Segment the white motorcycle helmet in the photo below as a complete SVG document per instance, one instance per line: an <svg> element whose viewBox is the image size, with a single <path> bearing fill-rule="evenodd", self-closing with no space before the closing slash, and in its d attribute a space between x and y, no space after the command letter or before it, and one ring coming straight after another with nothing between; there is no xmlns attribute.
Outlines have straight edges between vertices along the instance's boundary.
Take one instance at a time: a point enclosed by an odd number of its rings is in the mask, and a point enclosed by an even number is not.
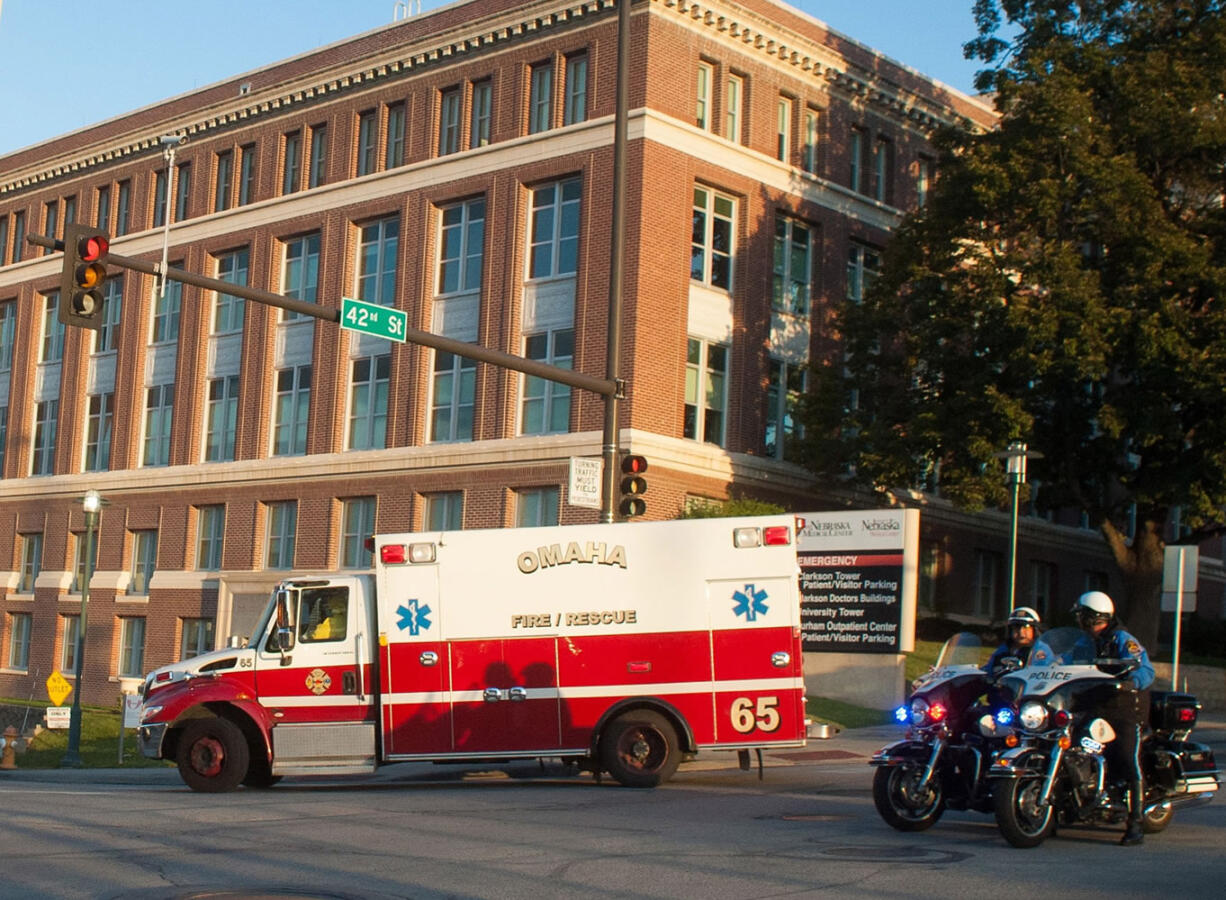
<svg viewBox="0 0 1226 900"><path fill-rule="evenodd" d="M1073 611L1083 626L1089 623L1099 620L1109 622L1115 615L1114 604L1109 595L1101 591L1093 590L1082 594L1075 605Z"/></svg>

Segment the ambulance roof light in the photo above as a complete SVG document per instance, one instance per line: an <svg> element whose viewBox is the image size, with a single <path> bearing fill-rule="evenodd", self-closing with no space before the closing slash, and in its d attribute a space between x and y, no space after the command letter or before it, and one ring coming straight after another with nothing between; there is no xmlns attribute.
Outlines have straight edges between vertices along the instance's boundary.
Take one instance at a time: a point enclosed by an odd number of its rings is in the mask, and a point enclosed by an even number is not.
<svg viewBox="0 0 1226 900"><path fill-rule="evenodd" d="M392 564L402 564L406 562L406 548L404 544L384 544L380 546L380 562L385 565Z"/></svg>
<svg viewBox="0 0 1226 900"><path fill-rule="evenodd" d="M789 526L771 526L764 529L764 541L767 546L785 546L791 544L791 532Z"/></svg>
<svg viewBox="0 0 1226 900"><path fill-rule="evenodd" d="M733 530L734 546L738 548L750 548L762 546L762 535L761 530L755 527L739 527Z"/></svg>
<svg viewBox="0 0 1226 900"><path fill-rule="evenodd" d="M422 542L420 543L414 543L409 545L409 561L413 563L433 563L436 559L436 545L431 542Z"/></svg>

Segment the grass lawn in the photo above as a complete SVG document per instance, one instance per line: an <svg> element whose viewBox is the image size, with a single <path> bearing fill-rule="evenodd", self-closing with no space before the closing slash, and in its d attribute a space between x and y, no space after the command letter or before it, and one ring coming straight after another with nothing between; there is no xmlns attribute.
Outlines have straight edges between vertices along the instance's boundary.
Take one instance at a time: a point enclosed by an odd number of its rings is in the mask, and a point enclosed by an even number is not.
<svg viewBox="0 0 1226 900"><path fill-rule="evenodd" d="M162 767L168 765L166 761L145 759L140 753L135 729L125 730L123 759L121 764L118 753L120 713L117 709L82 707L82 724L79 750L83 767L91 768L130 767ZM68 729L44 730L31 740L24 751L16 756L18 769L37 769L58 768L67 748ZM46 703L33 704L26 701L0 698L0 704L13 707L31 707L30 723L41 722Z"/></svg>

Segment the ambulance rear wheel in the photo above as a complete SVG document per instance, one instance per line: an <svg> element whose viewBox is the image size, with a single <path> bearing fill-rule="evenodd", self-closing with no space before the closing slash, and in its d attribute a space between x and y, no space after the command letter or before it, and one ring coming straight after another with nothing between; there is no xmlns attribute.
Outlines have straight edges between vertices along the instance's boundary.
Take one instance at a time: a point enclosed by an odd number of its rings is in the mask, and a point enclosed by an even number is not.
<svg viewBox="0 0 1226 900"><path fill-rule="evenodd" d="M214 717L194 720L185 728L178 745L177 762L180 775L190 789L200 792L218 793L235 790L248 773L250 754L244 735L237 725L223 718Z"/></svg>
<svg viewBox="0 0 1226 900"><path fill-rule="evenodd" d="M677 769L681 756L676 729L664 716L651 710L636 710L622 714L609 724L601 741L600 750L601 763L611 776L623 786L641 788L654 787L668 780Z"/></svg>

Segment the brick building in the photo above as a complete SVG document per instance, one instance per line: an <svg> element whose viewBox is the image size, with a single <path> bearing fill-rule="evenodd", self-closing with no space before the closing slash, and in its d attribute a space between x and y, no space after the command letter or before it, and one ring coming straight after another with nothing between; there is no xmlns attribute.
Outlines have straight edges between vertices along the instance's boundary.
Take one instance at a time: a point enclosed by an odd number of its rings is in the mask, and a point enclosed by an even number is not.
<svg viewBox="0 0 1226 900"><path fill-rule="evenodd" d="M618 10L612 0L470 0L402 21L0 157L0 696L24 695L57 668L72 677L86 539L80 496L94 488L105 497L90 588L84 700L111 703L121 678L209 648L249 629L271 586L286 574L368 568L364 538L375 531L594 522L598 512L566 503L568 459L601 454L602 397L411 344L396 344L260 304L173 283L162 294L151 277L112 267L99 332L58 323L60 257L26 243L25 234L62 235L64 222L94 223L111 233L114 253L158 261L168 229L170 265L334 307L345 295L406 310L411 327L605 376ZM624 290L622 445L651 459L649 517L670 518L692 499L725 498L733 486L799 510L821 503L812 479L787 460L791 404L804 386L807 361L830 351L830 306L861 291L902 211L922 203L933 165L927 138L941 121L991 127L991 107L929 80L773 0L638 0L633 4ZM160 138L183 137L170 163Z"/></svg>

